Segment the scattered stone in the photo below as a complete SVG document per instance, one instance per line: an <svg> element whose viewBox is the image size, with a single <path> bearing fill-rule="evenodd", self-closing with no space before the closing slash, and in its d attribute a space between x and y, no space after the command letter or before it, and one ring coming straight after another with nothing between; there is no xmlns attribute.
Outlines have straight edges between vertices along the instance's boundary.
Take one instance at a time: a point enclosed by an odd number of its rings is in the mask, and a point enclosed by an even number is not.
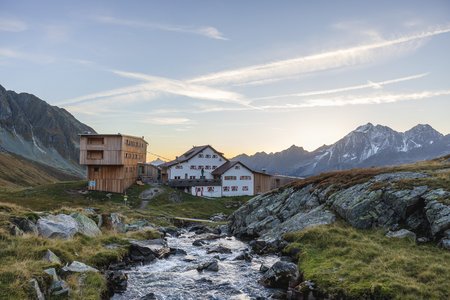
<svg viewBox="0 0 450 300"><path fill-rule="evenodd" d="M12 236L22 236L24 233L19 227L13 224L11 224L9 228L9 231Z"/></svg>
<svg viewBox="0 0 450 300"><path fill-rule="evenodd" d="M270 241L260 239L256 240L249 241L249 245L254 253L261 255L275 253L276 253L283 249L287 244L287 242L282 240L274 240Z"/></svg>
<svg viewBox="0 0 450 300"><path fill-rule="evenodd" d="M183 259L183 261L188 262L192 262L197 260L197 258L191 255L186 255Z"/></svg>
<svg viewBox="0 0 450 300"><path fill-rule="evenodd" d="M154 293L150 293L146 295L138 299L141 300L157 300L156 294Z"/></svg>
<svg viewBox="0 0 450 300"><path fill-rule="evenodd" d="M86 236L92 237L96 237L102 234L96 223L93 220L86 216L80 213L72 213L71 216L78 224L78 232Z"/></svg>
<svg viewBox="0 0 450 300"><path fill-rule="evenodd" d="M232 253L232 250L221 245L217 246L215 246L208 249L207 252L208 254L213 253L218 253L223 254Z"/></svg>
<svg viewBox="0 0 450 300"><path fill-rule="evenodd" d="M54 253L50 250L48 248L43 257L43 260L48 262L52 264L57 264L62 265L62 263L59 257Z"/></svg>
<svg viewBox="0 0 450 300"><path fill-rule="evenodd" d="M157 229L165 235L163 236L169 235L173 237L178 237L180 234L179 229L171 227L160 227Z"/></svg>
<svg viewBox="0 0 450 300"><path fill-rule="evenodd" d="M417 242L420 243L426 243L430 241L430 239L426 237L419 237L418 239L417 237Z"/></svg>
<svg viewBox="0 0 450 300"><path fill-rule="evenodd" d="M217 213L210 217L210 220L214 222L226 221L225 220L227 219L227 215L226 215L222 213Z"/></svg>
<svg viewBox="0 0 450 300"><path fill-rule="evenodd" d="M113 263L109 264L108 269L111 270L122 270L126 268L127 266L126 262L122 261L122 262Z"/></svg>
<svg viewBox="0 0 450 300"><path fill-rule="evenodd" d="M267 272L270 268L267 266L263 264L262 263L259 269L260 272L263 273Z"/></svg>
<svg viewBox="0 0 450 300"><path fill-rule="evenodd" d="M39 286L39 284L35 278L34 278L29 281L29 282L31 289L33 293L34 298L38 300L45 300L44 294L42 292Z"/></svg>
<svg viewBox="0 0 450 300"><path fill-rule="evenodd" d="M242 260L249 262L253 261L252 260L252 255L247 251L242 251L239 255L234 258L233 260L237 261Z"/></svg>
<svg viewBox="0 0 450 300"><path fill-rule="evenodd" d="M105 196L110 200L112 196L112 194L111 193L107 193Z"/></svg>
<svg viewBox="0 0 450 300"><path fill-rule="evenodd" d="M85 214L93 216L97 215L97 214L94 208L84 208L83 211Z"/></svg>
<svg viewBox="0 0 450 300"><path fill-rule="evenodd" d="M152 261L157 258L161 258L165 257L170 254L170 249L167 244L163 239L153 239L155 240L137 241L130 241L130 248L129 252L131 260L137 262L148 262Z"/></svg>
<svg viewBox="0 0 450 300"><path fill-rule="evenodd" d="M217 272L219 269L218 261L217 260L213 260L201 264L197 266L197 271L201 272L205 270L206 271L208 271Z"/></svg>
<svg viewBox="0 0 450 300"><path fill-rule="evenodd" d="M189 232L196 232L194 233L198 235L202 234L211 233L215 233L215 230L207 226L203 225L195 225L189 228Z"/></svg>
<svg viewBox="0 0 450 300"><path fill-rule="evenodd" d="M124 233L125 231L125 226L119 214L117 213L111 213L110 215L110 219L112 227L112 229L116 231L117 232Z"/></svg>
<svg viewBox="0 0 450 300"><path fill-rule="evenodd" d="M89 193L89 191L87 190L79 190L78 193L84 195L90 194Z"/></svg>
<svg viewBox="0 0 450 300"><path fill-rule="evenodd" d="M170 248L170 255L176 255L183 256L187 255L187 252L185 250L177 248Z"/></svg>
<svg viewBox="0 0 450 300"><path fill-rule="evenodd" d="M278 261L266 272L263 275L261 281L264 286L274 288L281 288L286 289L290 287L296 286L298 282L300 277L298 269L296 264L290 262Z"/></svg>
<svg viewBox="0 0 450 300"><path fill-rule="evenodd" d="M401 229L397 231L389 231L386 235L386 237L391 238L397 238L401 239L406 238L411 240L414 241L416 240L416 234L406 229Z"/></svg>
<svg viewBox="0 0 450 300"><path fill-rule="evenodd" d="M223 225L218 226L218 230L220 235L222 236L226 236L229 235L229 230L228 225L225 224Z"/></svg>
<svg viewBox="0 0 450 300"><path fill-rule="evenodd" d="M44 273L49 274L52 279L52 280L56 281L59 280L59 276L57 275L56 270L55 268L49 268L44 270Z"/></svg>
<svg viewBox="0 0 450 300"><path fill-rule="evenodd" d="M25 233L31 234L38 235L38 230L36 224L30 220L26 218L18 217L12 217L10 220L10 221Z"/></svg>
<svg viewBox="0 0 450 300"><path fill-rule="evenodd" d="M439 244L441 247L447 250L450 250L450 239L442 239Z"/></svg>
<svg viewBox="0 0 450 300"><path fill-rule="evenodd" d="M77 221L70 216L63 214L57 215L48 215L50 216L40 218L37 222L37 226L39 234L40 235L47 238L54 238L69 239L73 237L78 231L78 225Z"/></svg>
<svg viewBox="0 0 450 300"><path fill-rule="evenodd" d="M108 290L114 293L120 293L125 292L127 288L128 278L127 274L122 271L108 271L104 274L106 275Z"/></svg>
<svg viewBox="0 0 450 300"><path fill-rule="evenodd" d="M67 283L63 280L60 279L56 272L55 268L51 268L44 270L44 273L48 274L51 278L52 281L49 289L49 293L52 295L59 296L67 296L69 293L69 287Z"/></svg>
<svg viewBox="0 0 450 300"><path fill-rule="evenodd" d="M85 264L81 262L75 261L74 261L68 266L66 266L61 269L65 272L83 273L88 272L98 272L98 270Z"/></svg>

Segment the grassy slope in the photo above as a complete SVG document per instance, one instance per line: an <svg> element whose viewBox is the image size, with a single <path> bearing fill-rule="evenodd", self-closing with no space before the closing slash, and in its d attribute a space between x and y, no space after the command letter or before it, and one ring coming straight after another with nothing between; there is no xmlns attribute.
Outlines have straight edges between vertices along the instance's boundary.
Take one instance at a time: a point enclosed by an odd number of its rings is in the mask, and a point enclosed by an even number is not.
<svg viewBox="0 0 450 300"><path fill-rule="evenodd" d="M450 253L431 244L427 245L418 245L405 240L389 239L385 237L383 230L359 230L340 222L333 225L311 228L304 231L286 235L290 243L286 251L300 250L299 261L299 269L303 271L306 279L314 281L323 292L333 295L345 295L352 298L370 298L381 299L385 298L408 299L450 299ZM327 173L296 182L292 185L297 188L305 187L310 184L323 188L332 186L328 193L356 184L362 183L381 173L400 171L410 171L426 173L431 176L422 179L402 180L392 183L381 183L372 188L381 189L388 187L396 189L412 188L416 186L426 185L432 188L450 189L450 155L435 160L400 166L385 168L360 169ZM450 199L439 199L445 204L450 205Z"/></svg>
<svg viewBox="0 0 450 300"><path fill-rule="evenodd" d="M60 180L71 180L76 178L74 177L52 168L26 159L17 155L0 152L0 189L24 187L29 186L34 186L56 182Z"/></svg>
<svg viewBox="0 0 450 300"><path fill-rule="evenodd" d="M306 280L311 280L317 284L321 291L333 295L345 295L351 298L366 298L383 299L387 298L404 299L448 299L450 295L450 252L440 249L433 245L417 245L409 240L391 239L386 238L381 230L359 230L340 223L334 225L320 226L308 229L304 231L289 234L285 237L291 242L286 251L300 250L299 259L299 269L303 271Z"/></svg>

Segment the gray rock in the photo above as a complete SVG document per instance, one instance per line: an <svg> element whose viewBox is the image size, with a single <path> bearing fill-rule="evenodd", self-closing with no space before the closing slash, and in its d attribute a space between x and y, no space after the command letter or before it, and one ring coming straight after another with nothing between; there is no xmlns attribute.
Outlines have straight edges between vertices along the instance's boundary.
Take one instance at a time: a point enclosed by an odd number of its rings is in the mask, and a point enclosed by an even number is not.
<svg viewBox="0 0 450 300"><path fill-rule="evenodd" d="M78 224L78 232L86 236L92 237L96 237L102 234L96 223L93 220L86 216L80 213L72 213L71 216Z"/></svg>
<svg viewBox="0 0 450 300"><path fill-rule="evenodd" d="M420 237L415 240L419 243L426 243L430 241L430 239L426 237Z"/></svg>
<svg viewBox="0 0 450 300"><path fill-rule="evenodd" d="M264 286L274 288L279 288L286 289L289 287L294 286L299 282L300 276L297 265L293 263L289 262L282 261L278 261L267 271L263 275L261 281Z"/></svg>
<svg viewBox="0 0 450 300"><path fill-rule="evenodd" d="M423 173L413 172L396 172L394 173L386 173L378 175L373 178L373 181L378 182L382 181L389 182L393 182L405 179L416 179L429 177L429 175Z"/></svg>
<svg viewBox="0 0 450 300"><path fill-rule="evenodd" d="M404 229L401 229L397 231L389 231L386 235L386 237L391 238L397 238L401 239L406 238L411 240L414 241L416 240L416 234L408 230Z"/></svg>
<svg viewBox="0 0 450 300"><path fill-rule="evenodd" d="M47 250L43 257L43 260L53 264L57 264L62 265L62 263L59 257L54 253L51 250L47 249Z"/></svg>
<svg viewBox="0 0 450 300"><path fill-rule="evenodd" d="M232 253L232 250L223 246L219 245L220 246L215 246L208 249L207 252L208 254L212 253L216 253L223 254Z"/></svg>
<svg viewBox="0 0 450 300"><path fill-rule="evenodd" d="M450 250L450 239L442 239L440 243L440 246L445 249L448 250Z"/></svg>
<svg viewBox="0 0 450 300"><path fill-rule="evenodd" d="M73 261L70 265L63 267L62 270L66 272L80 273L91 272L98 272L98 270L85 264L81 262L75 261Z"/></svg>
<svg viewBox="0 0 450 300"><path fill-rule="evenodd" d="M426 212L426 216L431 227L431 232L433 236L439 235L448 229L450 229L450 207L442 203L435 199L436 191L432 191L423 196L426 202L425 210Z"/></svg>
<svg viewBox="0 0 450 300"><path fill-rule="evenodd" d="M188 262L192 262L197 260L198 259L194 256L190 255L186 255L183 259L183 261Z"/></svg>
<svg viewBox="0 0 450 300"><path fill-rule="evenodd" d="M44 270L44 273L48 274L52 279L53 281L57 281L59 280L59 276L58 276L55 268L49 268Z"/></svg>
<svg viewBox="0 0 450 300"><path fill-rule="evenodd" d="M29 282L31 289L33 293L33 298L39 300L45 300L44 294L42 292L39 286L39 284L35 278L34 278L29 281Z"/></svg>
<svg viewBox="0 0 450 300"><path fill-rule="evenodd" d="M9 231L12 236L22 236L24 233L19 227L13 224L11 224L9 228Z"/></svg>
<svg viewBox="0 0 450 300"><path fill-rule="evenodd" d="M129 249L130 258L134 261L143 261L148 262L153 260L157 258L161 258L165 257L170 254L170 249L167 244L167 242L162 239L153 239L155 240L135 241L130 241L130 251Z"/></svg>
<svg viewBox="0 0 450 300"><path fill-rule="evenodd" d="M38 230L36 224L34 223L30 220L26 218L18 217L13 217L10 219L11 223L12 223L22 230L25 233L31 234L38 235Z"/></svg>
<svg viewBox="0 0 450 300"><path fill-rule="evenodd" d="M217 272L219 269L218 261L217 260L213 260L201 264L197 266L197 269L199 272L204 271L208 271Z"/></svg>
<svg viewBox="0 0 450 300"><path fill-rule="evenodd" d="M107 281L108 290L113 292L114 293L121 293L126 291L128 283L128 278L127 274L122 271L118 270L119 271L108 271L105 273Z"/></svg>
<svg viewBox="0 0 450 300"><path fill-rule="evenodd" d="M40 218L37 223L37 226L39 234L40 235L47 238L56 238L69 239L73 237L78 231L78 222L68 215L60 214L58 215L48 215L50 216Z"/></svg>

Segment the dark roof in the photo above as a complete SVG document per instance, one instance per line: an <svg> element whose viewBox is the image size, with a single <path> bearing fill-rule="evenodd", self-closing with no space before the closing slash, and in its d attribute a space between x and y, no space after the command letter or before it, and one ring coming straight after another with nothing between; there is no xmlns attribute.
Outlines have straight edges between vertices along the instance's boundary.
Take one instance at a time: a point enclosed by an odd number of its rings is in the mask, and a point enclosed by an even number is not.
<svg viewBox="0 0 450 300"><path fill-rule="evenodd" d="M187 151L176 159L165 163L160 165L162 167L169 167L175 165L179 163L185 162L189 160L207 148L210 148L223 157L223 153L216 150L211 146L209 145L204 145L202 146L195 146L189 150ZM226 158L225 159L228 161Z"/></svg>
<svg viewBox="0 0 450 300"><path fill-rule="evenodd" d="M235 165L240 164L251 172L253 173L254 171L241 162L239 161L227 161L227 162L217 168L212 172L210 173L213 175L221 175L225 173L228 170L234 167Z"/></svg>

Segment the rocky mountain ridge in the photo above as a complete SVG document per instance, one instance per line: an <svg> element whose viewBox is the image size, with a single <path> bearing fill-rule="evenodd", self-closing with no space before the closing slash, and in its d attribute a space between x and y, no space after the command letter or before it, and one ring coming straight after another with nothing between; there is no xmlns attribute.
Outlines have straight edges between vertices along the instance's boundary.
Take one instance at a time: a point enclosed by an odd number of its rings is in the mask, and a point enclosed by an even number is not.
<svg viewBox="0 0 450 300"><path fill-rule="evenodd" d="M450 135L445 136L426 124L419 124L405 132L398 132L386 126L369 124L360 126L332 145L325 145L311 152L305 150L294 145L284 151L273 153L260 152L250 156L243 154L234 158L257 170L265 169L270 173L275 173L298 176L309 176L333 170L343 170L361 167L394 165L430 159L450 153Z"/></svg>
<svg viewBox="0 0 450 300"><path fill-rule="evenodd" d="M81 177L84 176L84 169L78 164L79 156L79 139L78 134L85 132L96 132L92 128L80 122L68 112L64 109L54 106L49 105L44 101L33 95L25 93L16 93L13 91L8 91L0 85L0 147L5 151L13 153L34 161L39 162L73 175Z"/></svg>

